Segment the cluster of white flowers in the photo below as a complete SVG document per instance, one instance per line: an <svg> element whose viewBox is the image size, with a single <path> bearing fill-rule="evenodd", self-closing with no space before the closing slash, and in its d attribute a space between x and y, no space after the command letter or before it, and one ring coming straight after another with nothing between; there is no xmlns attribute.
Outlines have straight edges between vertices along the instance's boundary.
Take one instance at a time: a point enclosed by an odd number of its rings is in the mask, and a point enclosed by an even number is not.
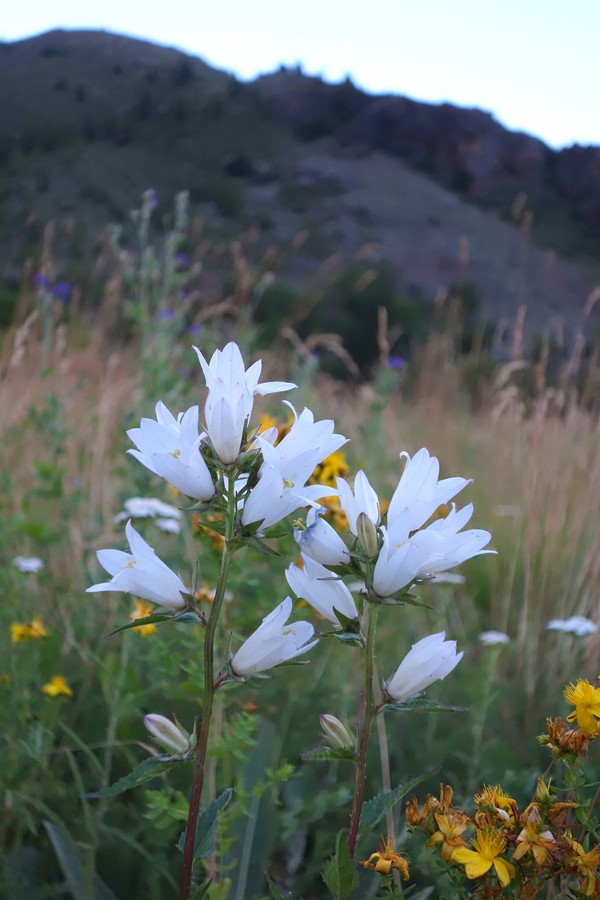
<svg viewBox="0 0 600 900"><path fill-rule="evenodd" d="M588 618L579 615L575 615L565 619L553 619L548 622L546 626L547 630L556 631L573 634L579 637L587 636L598 632L598 625Z"/></svg>
<svg viewBox="0 0 600 900"><path fill-rule="evenodd" d="M380 501L364 472L359 471L352 485L338 477L336 490L329 485L308 483L317 465L344 446L347 438L335 433L333 420L316 421L308 408L298 414L289 403L295 420L285 437L277 442L277 428L256 435L249 426L255 397L291 390L295 385L285 382L260 383L261 361L246 369L239 347L234 342L215 352L209 361L194 347L206 380L207 394L202 415L197 405L175 416L159 401L155 419L145 418L127 433L137 449L127 451L144 466L193 500L207 505L234 490L236 521L243 534L260 538L263 532L299 509L309 507L305 526L294 529L301 550L302 566L290 565L285 574L290 588L339 631L354 623L357 631L361 612L341 575L356 571L355 558L368 562L363 600L376 603L386 602L416 582L434 577L487 550L491 534L481 530L463 530L474 512L471 503L461 509L445 506L470 482L460 477L439 480L439 461L423 448L412 457L401 454L407 461L384 518ZM127 518L126 534L131 552L102 550L96 555L112 579L88 588L89 592L124 591L175 611L193 605L189 587L156 554L130 523L133 516L161 515L178 527L179 511L167 505L134 497L115 521ZM229 659L230 675L244 679L309 651L317 642L312 624L303 621L287 624L293 603L287 596ZM448 674L462 658L455 645L440 632L416 643L384 688L391 699L399 702ZM318 501L337 493L350 533L347 544L325 519Z"/></svg>
<svg viewBox="0 0 600 900"><path fill-rule="evenodd" d="M439 479L439 461L423 448L411 458L405 451L399 455L406 458L407 463L389 504L386 526L381 524L380 501L363 471L358 472L354 482L354 492L345 479L337 478L340 505L347 518L350 532L359 539L367 556L377 556L374 566L372 588L375 595L382 599L390 597L419 580L429 578L456 566L478 554L495 552L484 549L492 538L488 531L474 529L462 531L474 512L471 503L458 511L453 504L446 515L428 523L439 508L446 504L470 482L464 478ZM313 513L307 519L306 530L296 529L295 536L304 554L322 565L339 566L348 562L348 549L334 529ZM320 579L334 576L327 572L316 576ZM302 594L308 603L312 603L311 596Z"/></svg>

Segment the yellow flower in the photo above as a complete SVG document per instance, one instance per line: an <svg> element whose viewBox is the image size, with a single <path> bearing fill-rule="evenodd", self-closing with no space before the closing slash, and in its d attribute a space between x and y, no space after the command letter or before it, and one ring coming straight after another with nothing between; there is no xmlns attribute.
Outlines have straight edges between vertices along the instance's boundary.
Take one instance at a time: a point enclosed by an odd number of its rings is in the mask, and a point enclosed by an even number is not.
<svg viewBox="0 0 600 900"><path fill-rule="evenodd" d="M513 855L513 860L517 861L530 851L539 867L543 866L546 862L556 843L551 831L547 830L541 831L542 826L538 807L533 803L523 817L524 826L517 838L518 846Z"/></svg>
<svg viewBox="0 0 600 900"><path fill-rule="evenodd" d="M310 480L314 480L319 483L323 483L335 486L335 477L344 477L349 471L349 467L344 452L339 450L334 452L324 459L315 470Z"/></svg>
<svg viewBox="0 0 600 900"><path fill-rule="evenodd" d="M579 679L576 684L571 683L564 688L564 696L568 703L576 707L567 717L568 723L576 720L581 730L590 735L597 735L599 730L600 708L600 688L593 687L587 679Z"/></svg>
<svg viewBox="0 0 600 900"><path fill-rule="evenodd" d="M427 845L429 847L436 843L441 842L440 852L443 858L448 861L451 861L454 851L459 847L465 847L466 843L460 835L465 831L469 823L467 816L460 812L453 810L449 810L447 814L435 813L434 816L438 829L431 837Z"/></svg>
<svg viewBox="0 0 600 900"><path fill-rule="evenodd" d="M516 804L513 798L506 794L499 785L493 786L484 785L483 790L474 796L474 801L478 808L475 818L480 825L486 820L486 813L494 812L496 818L500 820L503 824L508 825L515 821Z"/></svg>
<svg viewBox="0 0 600 900"><path fill-rule="evenodd" d="M456 849L452 856L452 861L464 864L467 877L471 879L482 877L493 866L501 884L502 888L506 887L515 874L515 869L513 865L500 857L506 846L506 841L502 834L491 828L486 828L479 831L472 842L475 849L461 848Z"/></svg>
<svg viewBox="0 0 600 900"><path fill-rule="evenodd" d="M600 843L586 853L583 846L573 839L567 831L565 837L573 852L570 863L584 879L583 887L583 891L586 896L598 896L596 889L599 880L596 875L597 870L600 865Z"/></svg>
<svg viewBox="0 0 600 900"><path fill-rule="evenodd" d="M258 428L257 433L260 434L277 425L277 421L274 417L267 413L264 414L259 417L259 424Z"/></svg>
<svg viewBox="0 0 600 900"><path fill-rule="evenodd" d="M47 637L48 633L45 626L43 622L39 617L35 617L29 624L31 638L40 638Z"/></svg>
<svg viewBox="0 0 600 900"><path fill-rule="evenodd" d="M10 624L11 636L11 640L13 645L25 640L29 637L29 628L28 624L15 622Z"/></svg>
<svg viewBox="0 0 600 900"><path fill-rule="evenodd" d="M68 696L73 696L73 692L68 685L66 679L61 675L55 675L51 680L51 681L44 684L41 689L45 694L51 697L55 697L61 694Z"/></svg>
<svg viewBox="0 0 600 900"><path fill-rule="evenodd" d="M138 597L134 598L135 606L135 610L129 614L129 620L134 621L147 617L152 613L153 608L152 604ZM149 635L156 631L156 625L152 623L143 625L135 626L137 633L144 637Z"/></svg>
<svg viewBox="0 0 600 900"><path fill-rule="evenodd" d="M389 835L387 840L381 839L381 843L380 850L374 853L366 860L361 861L364 867L373 869L383 875L389 875L394 868L400 871L404 879L408 880L409 874L408 862L403 856L395 851L392 846L393 840Z"/></svg>
<svg viewBox="0 0 600 900"><path fill-rule="evenodd" d="M36 617L28 623L12 623L10 627L12 644L15 645L21 641L40 638L47 637L48 633L44 624L40 618Z"/></svg>

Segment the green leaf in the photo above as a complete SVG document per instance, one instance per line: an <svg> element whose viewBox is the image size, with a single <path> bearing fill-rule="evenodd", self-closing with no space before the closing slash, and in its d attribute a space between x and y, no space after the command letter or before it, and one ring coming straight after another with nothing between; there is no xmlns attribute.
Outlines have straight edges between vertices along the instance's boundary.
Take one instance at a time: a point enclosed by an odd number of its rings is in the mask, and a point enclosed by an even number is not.
<svg viewBox="0 0 600 900"><path fill-rule="evenodd" d="M388 811L407 794L413 790L418 784L435 774L438 770L436 769L415 778L405 784L401 784L393 790L379 794L364 804L362 810L359 825L359 840L378 825Z"/></svg>
<svg viewBox="0 0 600 900"><path fill-rule="evenodd" d="M344 900L358 885L358 877L346 843L346 830L342 830L337 834L335 855L327 862L322 874L322 879L336 900Z"/></svg>
<svg viewBox="0 0 600 900"><path fill-rule="evenodd" d="M91 878L92 889L90 893L90 878L84 862L81 858L80 852L64 825L58 826L47 820L43 820L44 825L72 896L76 900L118 900L114 894L95 872Z"/></svg>
<svg viewBox="0 0 600 900"><path fill-rule="evenodd" d="M130 773L108 787L100 790L82 795L83 799L94 799L114 797L128 790L152 779L168 771L175 766L183 762L183 759L162 755L150 757L144 760Z"/></svg>
<svg viewBox="0 0 600 900"><path fill-rule="evenodd" d="M197 821L196 829L194 855L194 862L211 855L215 850L215 844L218 821L219 816L233 797L236 789L229 787L201 811ZM184 830L180 836L176 846L179 851L183 852L185 845L186 831Z"/></svg>
<svg viewBox="0 0 600 900"><path fill-rule="evenodd" d="M414 697L395 703L384 704L380 709L380 712L394 711L405 712L467 712L468 708L442 704L436 701L430 700L424 697Z"/></svg>
<svg viewBox="0 0 600 900"><path fill-rule="evenodd" d="M120 626L103 635L101 639L106 639L120 632L145 625L162 623L166 621L193 621L203 625L201 617L197 613L187 610L177 614L159 613L155 613L143 618L138 618L130 622Z"/></svg>
<svg viewBox="0 0 600 900"><path fill-rule="evenodd" d="M265 877L272 896L272 900L293 900L292 894L289 892L285 895L280 891L274 883L268 872L265 872Z"/></svg>
<svg viewBox="0 0 600 900"><path fill-rule="evenodd" d="M353 749L333 748L324 747L306 751L301 754L301 758L305 761L314 762L321 762L333 760L348 760L352 761L356 758Z"/></svg>

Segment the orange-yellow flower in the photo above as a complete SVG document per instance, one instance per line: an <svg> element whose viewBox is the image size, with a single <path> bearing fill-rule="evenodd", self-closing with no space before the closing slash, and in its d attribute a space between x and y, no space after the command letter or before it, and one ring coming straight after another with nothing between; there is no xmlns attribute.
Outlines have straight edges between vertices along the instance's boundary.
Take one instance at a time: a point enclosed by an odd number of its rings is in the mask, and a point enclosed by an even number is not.
<svg viewBox="0 0 600 900"><path fill-rule="evenodd" d="M440 851L442 856L445 860L450 861L455 850L460 847L465 847L466 843L461 836L468 826L469 822L467 816L460 812L451 810L447 814L435 813L434 816L438 829L431 837L428 843L428 847L436 843L441 843Z"/></svg>
<svg viewBox="0 0 600 900"><path fill-rule="evenodd" d="M51 680L43 685L41 689L47 696L54 697L63 694L67 696L73 696L73 693L66 680L63 675L55 675Z"/></svg>
<svg viewBox="0 0 600 900"><path fill-rule="evenodd" d="M478 831L472 842L474 850L466 848L459 848L455 850L452 856L453 861L464 864L467 878L474 879L484 876L493 866L503 889L515 875L515 869L512 864L500 857L506 846L506 841L501 833L492 828L486 828Z"/></svg>
<svg viewBox="0 0 600 900"><path fill-rule="evenodd" d="M512 857L515 862L529 852L533 854L535 861L540 867L545 864L556 843L551 831L547 830L542 831L542 826L538 807L532 804L524 816L524 826L517 838L518 845Z"/></svg>
<svg viewBox="0 0 600 900"><path fill-rule="evenodd" d="M153 610L153 604L136 597L134 598L135 606L135 610L129 614L129 619L132 621L139 619L145 618L151 614ZM149 635L156 631L156 624L151 623L143 625L135 626L136 631L140 636L144 637Z"/></svg>
<svg viewBox="0 0 600 900"><path fill-rule="evenodd" d="M479 824L483 824L486 819L486 813L493 813L495 818L500 820L504 825L508 825L514 822L516 810L516 804L513 798L506 794L499 785L493 786L484 785L483 790L474 796L474 801L478 809L475 818Z"/></svg>
<svg viewBox="0 0 600 900"><path fill-rule="evenodd" d="M565 837L573 852L570 863L584 879L582 887L583 891L586 896L598 896L597 890L597 886L600 881L597 877L597 872L600 865L600 844L586 852L581 844L574 840L569 833L565 833Z"/></svg>
<svg viewBox="0 0 600 900"><path fill-rule="evenodd" d="M600 723L600 688L596 688L586 679L579 679L576 684L570 683L564 688L564 696L568 703L576 707L567 717L568 723L576 720L581 730L590 735L598 734Z"/></svg>
<svg viewBox="0 0 600 900"><path fill-rule="evenodd" d="M409 875L409 869L407 859L392 848L393 840L389 835L387 840L381 839L381 845L379 851L375 852L366 860L361 861L364 867L373 869L383 875L389 875L393 869L400 871L404 879L408 881Z"/></svg>

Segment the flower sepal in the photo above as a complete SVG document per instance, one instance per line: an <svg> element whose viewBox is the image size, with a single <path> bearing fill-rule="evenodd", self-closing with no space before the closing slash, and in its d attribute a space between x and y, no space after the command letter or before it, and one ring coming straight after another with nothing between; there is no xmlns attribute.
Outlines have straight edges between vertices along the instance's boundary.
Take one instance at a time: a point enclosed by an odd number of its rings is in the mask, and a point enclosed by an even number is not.
<svg viewBox="0 0 600 900"><path fill-rule="evenodd" d="M351 748L331 747L320 747L301 753L301 760L311 762L323 762L344 760L351 761L355 761L356 757L355 750Z"/></svg>
<svg viewBox="0 0 600 900"><path fill-rule="evenodd" d="M397 592L392 595L385 597L379 596L372 586L368 586L365 595L368 601L375 605L386 606L400 606L409 605L428 609L437 612L435 608L424 602L416 595L406 590L402 590Z"/></svg>

